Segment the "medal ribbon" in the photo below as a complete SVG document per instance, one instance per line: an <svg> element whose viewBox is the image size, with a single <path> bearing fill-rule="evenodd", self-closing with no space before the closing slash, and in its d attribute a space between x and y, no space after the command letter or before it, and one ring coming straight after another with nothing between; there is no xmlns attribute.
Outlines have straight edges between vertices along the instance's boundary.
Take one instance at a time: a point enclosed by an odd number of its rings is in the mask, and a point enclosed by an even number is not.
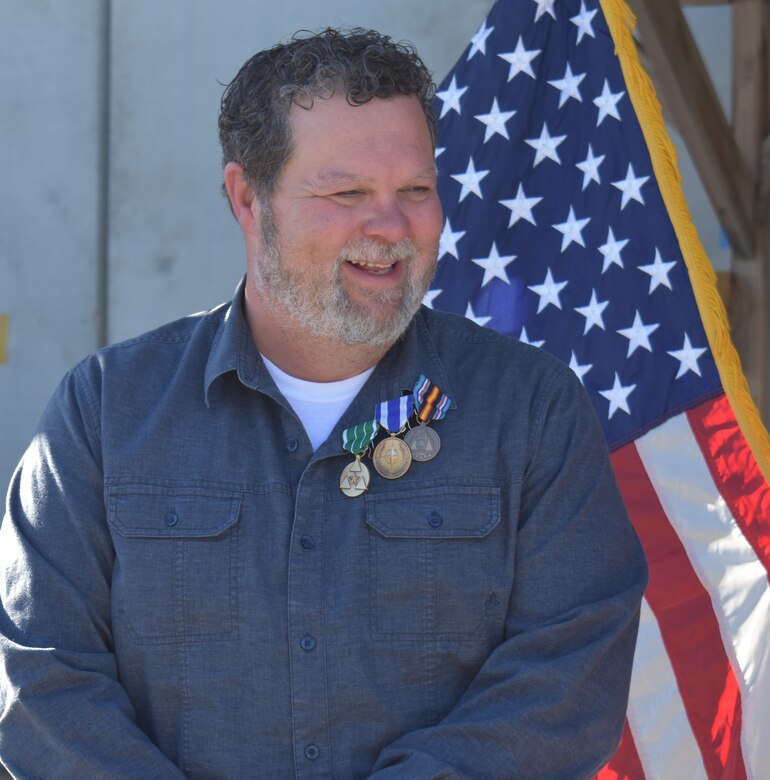
<svg viewBox="0 0 770 780"><path fill-rule="evenodd" d="M418 419L423 423L429 420L440 420L445 416L451 404L451 399L426 377L422 374L414 386L414 401L418 411Z"/></svg>
<svg viewBox="0 0 770 780"><path fill-rule="evenodd" d="M375 420L390 433L396 434L404 428L414 409L414 400L412 395L407 395L383 402L377 405L375 409Z"/></svg>
<svg viewBox="0 0 770 780"><path fill-rule="evenodd" d="M342 434L342 445L344 450L356 455L363 453L375 437L378 430L378 424L377 420L371 420L351 427L344 430Z"/></svg>

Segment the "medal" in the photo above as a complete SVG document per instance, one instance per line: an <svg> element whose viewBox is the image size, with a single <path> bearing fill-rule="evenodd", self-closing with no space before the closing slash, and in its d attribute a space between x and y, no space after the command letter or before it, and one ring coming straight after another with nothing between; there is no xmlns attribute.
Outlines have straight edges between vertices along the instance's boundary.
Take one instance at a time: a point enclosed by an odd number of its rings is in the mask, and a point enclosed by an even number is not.
<svg viewBox="0 0 770 780"><path fill-rule="evenodd" d="M414 399L410 394L378 404L375 410L375 420L390 433L389 437L378 444L374 451L373 460L375 468L380 475L387 479L397 479L405 474L412 462L412 455L410 449L402 440L396 437L405 429L408 420L414 410Z"/></svg>
<svg viewBox="0 0 770 780"><path fill-rule="evenodd" d="M421 374L414 387L413 394L419 425L408 432L405 438L415 460L422 462L430 460L438 454L441 444L439 435L433 429L428 427L427 422L431 420L440 420L445 416L451 404L451 399L426 377Z"/></svg>
<svg viewBox="0 0 770 780"><path fill-rule="evenodd" d="M356 497L363 494L368 488L370 481L370 474L368 468L361 460L361 455L357 454L354 462L347 465L343 470L340 477L340 489L347 497Z"/></svg>
<svg viewBox="0 0 770 780"><path fill-rule="evenodd" d="M387 479L397 479L404 475L411 465L412 457L409 447L400 439L392 435L377 445L374 451L373 460L375 468L380 475Z"/></svg>
<svg viewBox="0 0 770 780"><path fill-rule="evenodd" d="M355 461L346 465L340 476L340 489L346 496L353 497L361 496L368 488L370 481L370 474L368 469L361 459L377 433L378 425L377 420L371 420L364 423L345 429L342 434L342 445L344 450L355 455Z"/></svg>
<svg viewBox="0 0 770 780"><path fill-rule="evenodd" d="M440 438L438 434L424 423L420 423L419 425L409 430L404 437L404 441L408 446L414 459L419 462L429 461L437 455L441 445Z"/></svg>

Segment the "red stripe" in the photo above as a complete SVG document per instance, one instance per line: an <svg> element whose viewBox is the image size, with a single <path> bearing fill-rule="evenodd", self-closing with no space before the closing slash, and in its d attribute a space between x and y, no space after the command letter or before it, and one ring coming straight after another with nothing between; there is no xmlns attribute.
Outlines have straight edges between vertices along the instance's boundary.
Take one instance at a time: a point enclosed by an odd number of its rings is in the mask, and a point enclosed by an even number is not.
<svg viewBox="0 0 770 780"><path fill-rule="evenodd" d="M740 743L741 711L739 687L725 651L709 595L695 573L681 541L670 524L635 446L631 443L612 454L612 461L629 514L642 542L648 561L651 576L645 598L656 617L692 730L701 752L708 777L738 780L746 777Z"/></svg>
<svg viewBox="0 0 770 780"><path fill-rule="evenodd" d="M618 750L610 761L596 776L595 780L645 780L645 774L627 721L626 721Z"/></svg>
<svg viewBox="0 0 770 780"><path fill-rule="evenodd" d="M433 405L441 392L439 388L435 385L433 385L424 401L424 404L418 414L418 418L423 421L427 421L428 420L433 409Z"/></svg>
<svg viewBox="0 0 770 780"><path fill-rule="evenodd" d="M727 399L724 395L699 405L687 412L689 422L716 484L738 526L769 574L770 572L770 489L739 426Z"/></svg>

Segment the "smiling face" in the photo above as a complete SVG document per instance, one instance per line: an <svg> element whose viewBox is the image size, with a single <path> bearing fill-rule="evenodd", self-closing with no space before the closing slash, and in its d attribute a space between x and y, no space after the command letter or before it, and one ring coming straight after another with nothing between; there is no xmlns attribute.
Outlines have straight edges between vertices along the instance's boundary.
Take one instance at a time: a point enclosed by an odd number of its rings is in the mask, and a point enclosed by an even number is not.
<svg viewBox="0 0 770 780"><path fill-rule="evenodd" d="M271 201L260 206L261 237L250 261L250 281L265 303L299 332L321 336L341 344L390 345L404 332L428 288L435 269L442 218L437 192L432 143L419 99L402 95L351 107L341 95L328 99L316 99L310 110L293 105L290 115L293 137L293 153L279 175Z"/></svg>

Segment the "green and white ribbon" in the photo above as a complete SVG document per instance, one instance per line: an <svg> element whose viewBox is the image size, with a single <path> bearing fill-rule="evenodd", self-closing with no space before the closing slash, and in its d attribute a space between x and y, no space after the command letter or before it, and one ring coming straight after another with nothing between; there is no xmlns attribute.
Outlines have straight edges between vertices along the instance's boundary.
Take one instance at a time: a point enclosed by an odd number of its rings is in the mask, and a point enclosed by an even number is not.
<svg viewBox="0 0 770 780"><path fill-rule="evenodd" d="M371 443L377 434L378 428L378 423L375 419L345 429L342 434L342 445L344 450L354 455L359 455L363 453Z"/></svg>

